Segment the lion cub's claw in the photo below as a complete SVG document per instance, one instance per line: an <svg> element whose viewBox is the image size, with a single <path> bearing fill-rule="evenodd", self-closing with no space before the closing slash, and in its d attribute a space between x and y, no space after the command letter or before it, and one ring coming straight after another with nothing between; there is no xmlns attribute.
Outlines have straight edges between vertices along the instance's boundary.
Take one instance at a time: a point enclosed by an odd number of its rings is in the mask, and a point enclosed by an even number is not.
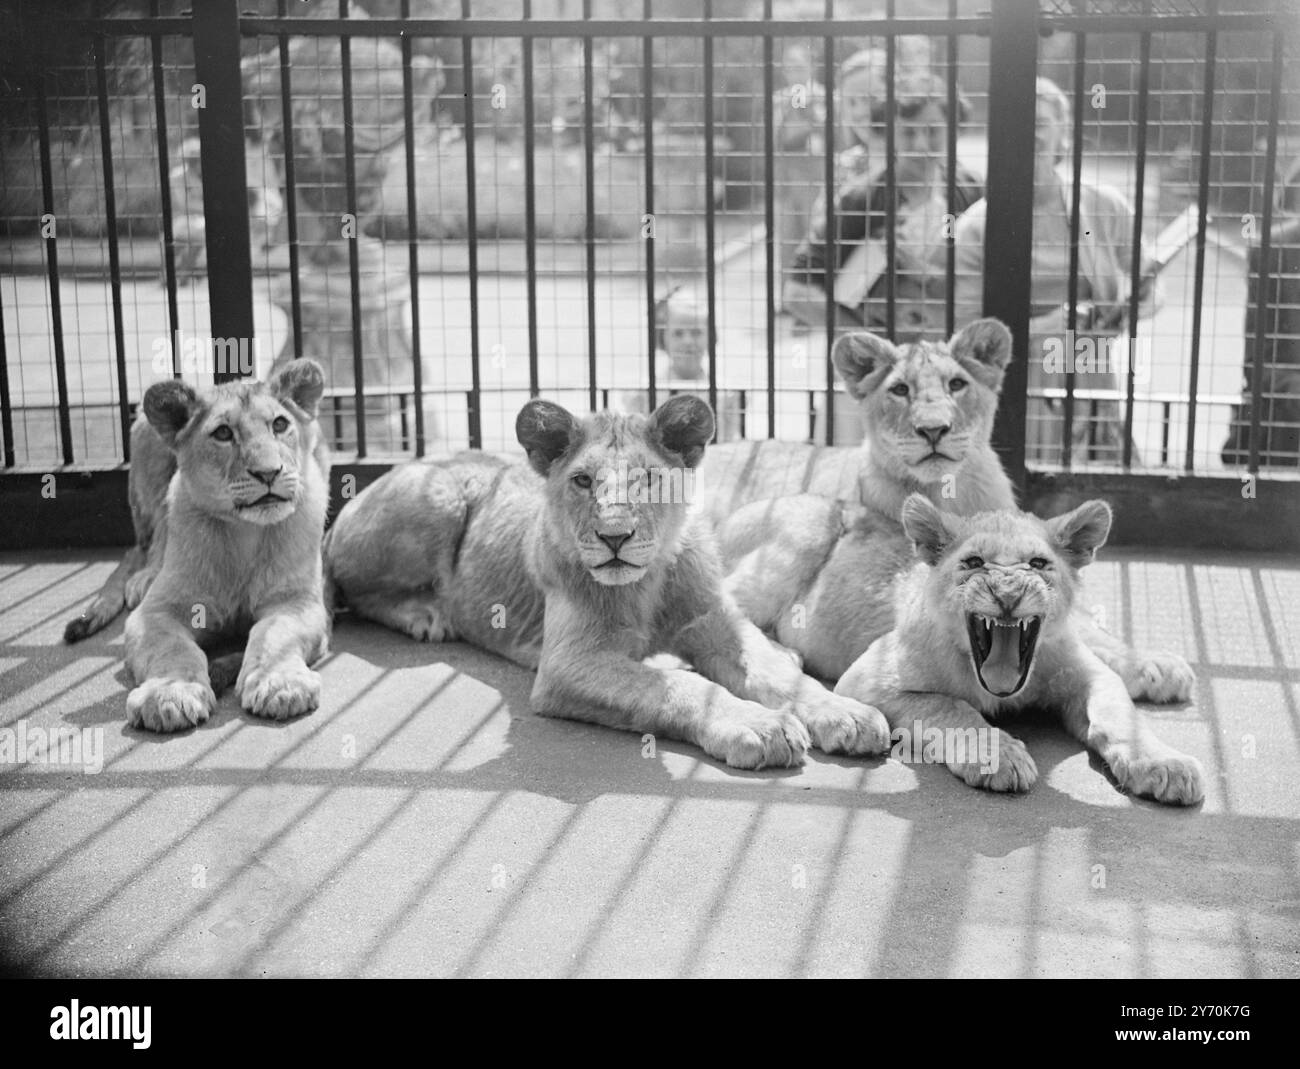
<svg viewBox="0 0 1300 1069"><path fill-rule="evenodd" d="M875 708L839 695L830 695L815 701L800 703L796 706L797 713L807 728L813 746L827 754L872 755L887 752L890 744L890 728L884 716Z"/></svg>
<svg viewBox="0 0 1300 1069"><path fill-rule="evenodd" d="M998 749L991 770L977 761L949 764L950 770L965 781L970 786L997 792L1022 793L1031 789L1037 778L1036 766L1025 745L1019 740L996 728L998 735Z"/></svg>
<svg viewBox="0 0 1300 1069"><path fill-rule="evenodd" d="M236 686L242 708L253 715L275 720L284 720L314 711L319 705L321 683L319 675L304 665L290 665L250 672Z"/></svg>
<svg viewBox="0 0 1300 1069"><path fill-rule="evenodd" d="M1121 757L1113 761L1110 767L1120 787L1132 794L1168 804L1191 806L1204 800L1204 775L1202 767L1196 758L1178 754L1162 757L1143 756L1134 758Z"/></svg>
<svg viewBox="0 0 1300 1069"><path fill-rule="evenodd" d="M161 678L151 678L132 690L127 699L127 712L129 725L157 732L167 733L186 730L204 722L209 718L216 704L215 696L208 682Z"/></svg>
<svg viewBox="0 0 1300 1069"><path fill-rule="evenodd" d="M744 702L739 710L718 714L705 725L700 745L711 756L722 760L731 767L754 770L770 767L794 767L802 764L810 742L807 729L789 709L773 710L753 702Z"/></svg>

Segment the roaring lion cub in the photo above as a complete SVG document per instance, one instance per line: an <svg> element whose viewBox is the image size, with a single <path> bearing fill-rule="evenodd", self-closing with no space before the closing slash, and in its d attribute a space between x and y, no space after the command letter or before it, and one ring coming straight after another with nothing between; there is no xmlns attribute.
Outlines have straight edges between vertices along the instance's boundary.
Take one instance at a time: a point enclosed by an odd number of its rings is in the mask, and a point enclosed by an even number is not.
<svg viewBox="0 0 1300 1069"><path fill-rule="evenodd" d="M893 726L921 734L933 729L970 736L971 728L997 732L994 768L969 760L955 748L944 748L949 769L970 785L998 791L1026 791L1036 782L1036 768L1023 743L984 721L1003 713L1030 708L1058 713L1069 731L1105 760L1121 789L1162 802L1189 806L1203 800L1203 773L1199 762L1158 741L1141 723L1123 681L1092 652L1077 633L1071 611L1080 569L1091 561L1109 532L1112 515L1106 502L1088 501L1069 513L1046 522L1012 509L961 518L943 512L919 493L908 498L902 512L903 526L921 558L896 593L897 626L871 646L840 680L835 692L878 705Z"/></svg>
<svg viewBox="0 0 1300 1069"><path fill-rule="evenodd" d="M580 420L558 405L535 399L522 408L515 427L527 464L470 452L446 461L408 463L383 476L343 509L325 540L326 571L338 596L358 614L425 641L465 640L538 671L530 702L535 712L690 741L730 765L742 768L798 765L810 740L823 751L859 754L883 753L889 737L880 713L829 692L768 641L724 593L715 543L706 521L688 508L695 471L715 428L712 413L704 401L682 394L646 416L601 412ZM643 663L656 653L669 653L693 664L695 671Z"/></svg>
<svg viewBox="0 0 1300 1069"><path fill-rule="evenodd" d="M131 497L138 540L87 615L70 623L65 637L73 641L105 625L128 595L142 597L125 623L126 662L137 684L126 699L130 724L166 733L205 722L215 707L214 681L240 664L235 686L243 708L258 716L281 719L311 711L319 702L319 677L307 666L326 653L330 626L323 599L320 543L329 496L327 451L314 417L324 386L321 367L310 359L291 362L269 383L228 382L201 396L181 381L165 381L149 386L142 403L143 417L134 428ZM242 653L219 658L209 666L206 651L248 638Z"/></svg>
<svg viewBox="0 0 1300 1069"><path fill-rule="evenodd" d="M947 344L921 342L897 347L870 333L849 334L838 341L832 355L837 371L862 409L867 434L861 448L849 449L776 442L716 447L704 464L703 476L716 502L730 497L739 507L714 516L730 591L750 619L801 656L812 675L836 680L871 643L893 626L893 584L898 573L911 565L911 548L898 519L906 496L919 491L940 508L958 516L1016 508L1013 488L990 444L995 410L1013 344L1009 330L996 319L981 319L954 335ZM1082 610L1074 625L1092 650L1123 678L1133 699L1160 702L1186 700L1195 682L1191 667L1176 655L1135 651L1097 626Z"/></svg>

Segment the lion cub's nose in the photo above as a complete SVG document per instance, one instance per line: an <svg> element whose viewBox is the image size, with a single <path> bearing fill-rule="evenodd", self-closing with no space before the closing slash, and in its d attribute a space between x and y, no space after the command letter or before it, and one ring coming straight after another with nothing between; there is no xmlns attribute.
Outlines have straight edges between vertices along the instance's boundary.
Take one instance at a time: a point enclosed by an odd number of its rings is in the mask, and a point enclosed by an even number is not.
<svg viewBox="0 0 1300 1069"><path fill-rule="evenodd" d="M917 428L919 434L927 440L932 447L937 446L941 438L951 429L949 425L938 425Z"/></svg>
<svg viewBox="0 0 1300 1069"><path fill-rule="evenodd" d="M632 532L624 534L598 534L599 539L606 544L616 556L619 551L620 547L632 537Z"/></svg>
<svg viewBox="0 0 1300 1069"><path fill-rule="evenodd" d="M269 487L273 485L277 477L283 469L281 467L274 469L248 469L251 476Z"/></svg>

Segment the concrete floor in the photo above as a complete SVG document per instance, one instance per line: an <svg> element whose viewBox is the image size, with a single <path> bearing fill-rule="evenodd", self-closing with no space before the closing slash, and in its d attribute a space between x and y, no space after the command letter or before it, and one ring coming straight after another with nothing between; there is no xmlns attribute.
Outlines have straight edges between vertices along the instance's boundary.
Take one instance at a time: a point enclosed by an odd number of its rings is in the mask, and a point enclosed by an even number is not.
<svg viewBox="0 0 1300 1069"><path fill-rule="evenodd" d="M125 728L121 622L72 650L61 644L61 629L113 567L114 552L0 554L0 726L16 731L65 727L102 732L102 771L32 760L0 766L0 937L7 969L43 975L520 975L1217 976L1300 976L1300 562L1278 558L1110 550L1090 571L1086 603L1127 636L1184 653L1199 669L1195 703L1149 711L1157 732L1205 763L1208 800L1195 811L1175 811L1119 794L1102 767L1051 725L1018 727L1036 757L1041 781L1027 797L999 797L970 790L940 767L814 756L797 772L736 773L683 744L663 742L648 756L638 736L530 715L530 674L464 645L424 646L376 627L342 620L325 663L323 707L296 722L276 726L241 715L229 695L208 725L165 739Z"/></svg>

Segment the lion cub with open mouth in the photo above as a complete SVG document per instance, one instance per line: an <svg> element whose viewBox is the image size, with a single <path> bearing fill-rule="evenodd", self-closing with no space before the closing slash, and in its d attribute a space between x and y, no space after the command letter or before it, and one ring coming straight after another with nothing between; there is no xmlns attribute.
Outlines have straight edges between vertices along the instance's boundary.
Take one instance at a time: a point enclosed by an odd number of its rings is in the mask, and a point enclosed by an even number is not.
<svg viewBox="0 0 1300 1069"><path fill-rule="evenodd" d="M1104 760L1122 789L1165 803L1191 805L1203 800L1203 772L1198 761L1163 744L1142 725L1122 679L1088 648L1077 633L1069 612L1078 587L1078 569L1090 563L1109 533L1112 517L1108 504L1094 500L1048 522L1018 511L985 512L965 519L941 512L925 495L912 494L903 505L902 524L922 561L898 584L895 629L875 641L840 680L835 691L878 706L892 725L919 735L931 729L970 736L972 728L996 732L993 767L966 759L956 748L945 748L944 759L951 771L971 785L998 791L1028 791L1038 774L1025 745L983 719L1029 707L1059 714L1068 730Z"/></svg>
<svg viewBox="0 0 1300 1069"><path fill-rule="evenodd" d="M325 566L339 598L357 614L426 641L465 640L538 671L530 703L535 712L692 742L729 765L750 769L801 764L808 742L829 753L881 754L889 743L886 722L876 710L831 693L764 637L723 590L720 560L708 523L690 507L694 472L715 429L709 405L685 394L671 399L647 416L601 412L580 420L556 404L533 399L520 411L515 429L528 461L513 462L481 453L402 465L375 482L343 509L325 540ZM695 672L643 663L657 653L671 653L694 666Z"/></svg>

